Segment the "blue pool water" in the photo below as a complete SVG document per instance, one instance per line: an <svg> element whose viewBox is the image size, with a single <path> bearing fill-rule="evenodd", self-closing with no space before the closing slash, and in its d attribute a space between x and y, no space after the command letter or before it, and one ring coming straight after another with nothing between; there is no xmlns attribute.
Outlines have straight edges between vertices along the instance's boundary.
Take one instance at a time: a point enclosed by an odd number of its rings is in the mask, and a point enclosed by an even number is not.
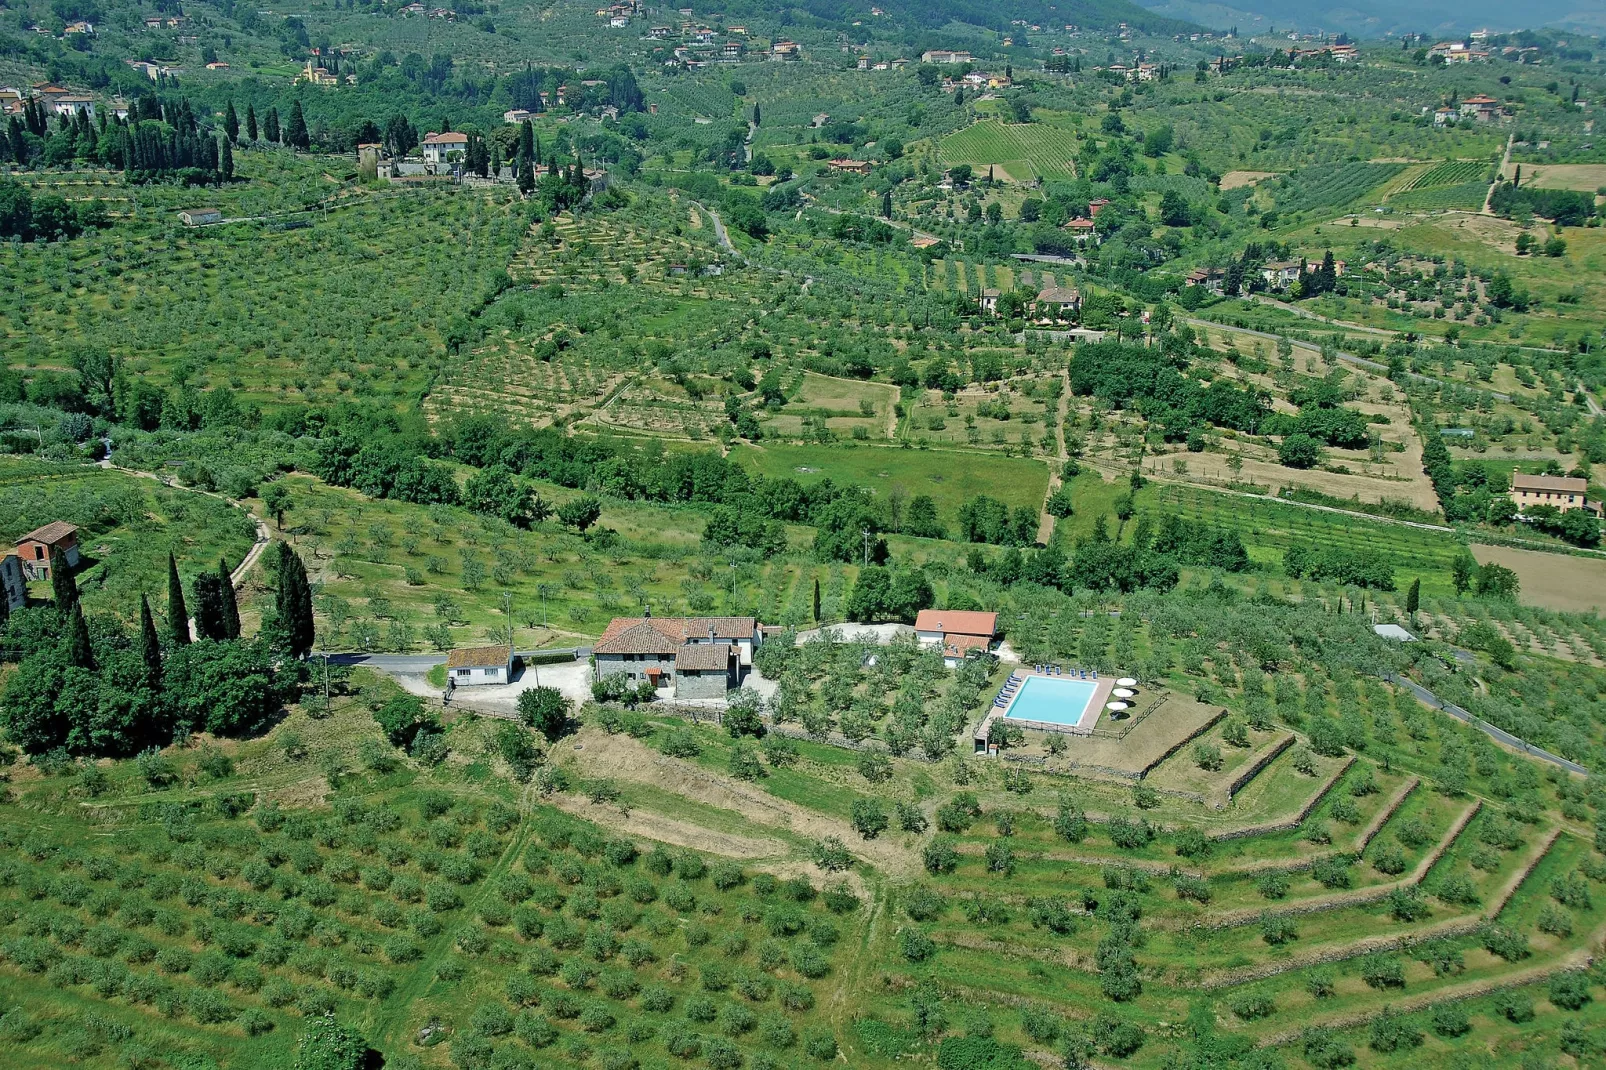
<svg viewBox="0 0 1606 1070"><path fill-rule="evenodd" d="M1007 718L1073 726L1079 725L1087 713L1097 685L1096 681L1038 676L1028 676L1020 686L1017 696L1007 711Z"/></svg>

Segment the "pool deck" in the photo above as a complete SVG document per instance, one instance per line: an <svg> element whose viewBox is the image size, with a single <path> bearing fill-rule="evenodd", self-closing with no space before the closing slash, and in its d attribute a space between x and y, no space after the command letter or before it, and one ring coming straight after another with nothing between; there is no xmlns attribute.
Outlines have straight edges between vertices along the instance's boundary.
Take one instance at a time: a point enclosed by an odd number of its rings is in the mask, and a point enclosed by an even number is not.
<svg viewBox="0 0 1606 1070"><path fill-rule="evenodd" d="M1057 681L1081 680L1066 674L1056 675L1025 670L1018 670L1012 675L1021 682L1004 707L994 707L978 728L978 738L985 739L993 721L1001 717L1023 728L1082 736L1090 736L1100 717L1106 712L1104 708L1117 684L1117 674L1102 675L1096 680L1085 681L1094 684L1092 695L1079 720L1075 725L1053 722L1046 722L1008 716L1024 687L1025 681L1035 676Z"/></svg>

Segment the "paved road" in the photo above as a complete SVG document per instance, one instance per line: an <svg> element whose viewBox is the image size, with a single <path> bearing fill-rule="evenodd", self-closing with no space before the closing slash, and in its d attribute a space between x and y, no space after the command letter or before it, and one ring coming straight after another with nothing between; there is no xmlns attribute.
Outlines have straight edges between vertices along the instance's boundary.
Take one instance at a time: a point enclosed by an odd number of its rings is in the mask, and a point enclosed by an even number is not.
<svg viewBox="0 0 1606 1070"><path fill-rule="evenodd" d="M715 210L706 206L700 206L710 216L717 241L723 249L733 254L739 255L730 239L723 221Z"/></svg>
<svg viewBox="0 0 1606 1070"><path fill-rule="evenodd" d="M1576 763L1529 744L1525 741L1499 728L1484 721L1457 705L1446 703L1429 690L1408 679L1385 673L1383 679L1405 686L1423 704L1447 713L1457 719L1478 729L1497 741L1531 756L1577 774L1588 775L1588 769Z"/></svg>
<svg viewBox="0 0 1606 1070"><path fill-rule="evenodd" d="M316 660L327 656L331 665L362 666L389 673L420 675L427 673L432 667L446 663L446 654L415 655L373 654L346 652L342 653L315 651L310 656ZM516 656L527 659L539 654L545 658L561 654L569 654L579 660L590 656L591 648L586 647L563 649L550 649L538 651L519 651Z"/></svg>
<svg viewBox="0 0 1606 1070"><path fill-rule="evenodd" d="M1069 258L1060 256L1044 254L1017 254L1010 254L1012 259L1025 262L1045 263L1082 269L1086 267L1085 259L1077 258Z"/></svg>

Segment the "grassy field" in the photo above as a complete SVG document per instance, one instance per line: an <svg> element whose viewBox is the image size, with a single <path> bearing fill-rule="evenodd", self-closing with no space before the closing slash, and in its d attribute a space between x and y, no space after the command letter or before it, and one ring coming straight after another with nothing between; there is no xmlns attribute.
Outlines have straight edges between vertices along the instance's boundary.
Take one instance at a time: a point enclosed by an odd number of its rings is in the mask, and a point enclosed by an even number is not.
<svg viewBox="0 0 1606 1070"><path fill-rule="evenodd" d="M944 524L952 524L960 506L980 494L990 495L1014 507L1024 505L1037 509L1041 504L1047 487L1048 467L1041 462L1016 458L1000 458L973 452L897 449L873 447L760 445L740 447L731 455L746 468L770 477L788 477L806 483L825 478L866 486L881 497L900 489L908 496L926 494L934 498Z"/></svg>

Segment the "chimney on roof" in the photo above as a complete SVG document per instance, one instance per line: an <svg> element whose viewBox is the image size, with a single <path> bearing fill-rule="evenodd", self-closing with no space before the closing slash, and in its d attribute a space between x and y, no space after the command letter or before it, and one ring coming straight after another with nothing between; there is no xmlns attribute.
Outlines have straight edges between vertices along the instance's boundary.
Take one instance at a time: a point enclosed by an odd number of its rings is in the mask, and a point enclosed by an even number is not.
<svg viewBox="0 0 1606 1070"><path fill-rule="evenodd" d="M716 640L715 630L715 625L713 621L710 621L708 625L708 638L711 644Z"/></svg>
<svg viewBox="0 0 1606 1070"><path fill-rule="evenodd" d="M650 603L644 607L644 619L651 619L651 612Z"/></svg>

